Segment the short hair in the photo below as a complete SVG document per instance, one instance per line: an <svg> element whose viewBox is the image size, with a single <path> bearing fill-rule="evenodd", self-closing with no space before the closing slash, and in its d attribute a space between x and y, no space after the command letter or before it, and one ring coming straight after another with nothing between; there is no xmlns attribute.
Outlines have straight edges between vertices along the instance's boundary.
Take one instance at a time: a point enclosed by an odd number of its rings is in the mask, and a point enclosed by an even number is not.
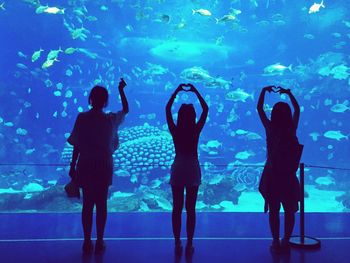
<svg viewBox="0 0 350 263"><path fill-rule="evenodd" d="M94 86L90 92L88 99L88 103L94 108L103 108L107 106L108 104L108 97L109 97L107 89L104 87L100 86L96 85L98 86Z"/></svg>

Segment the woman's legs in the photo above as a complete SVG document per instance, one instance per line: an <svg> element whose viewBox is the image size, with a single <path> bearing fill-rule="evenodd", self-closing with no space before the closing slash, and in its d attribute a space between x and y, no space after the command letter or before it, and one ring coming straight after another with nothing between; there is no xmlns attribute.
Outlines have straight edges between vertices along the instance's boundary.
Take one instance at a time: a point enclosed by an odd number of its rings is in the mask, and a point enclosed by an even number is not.
<svg viewBox="0 0 350 263"><path fill-rule="evenodd" d="M84 234L84 240L86 241L90 241L91 239L92 225L93 215L94 201L92 189L90 189L87 187L83 187L83 199L82 218L82 222Z"/></svg>
<svg viewBox="0 0 350 263"><path fill-rule="evenodd" d="M280 228L280 221L279 214L280 206L280 202L276 201L278 202L273 201L268 203L269 205L269 222L270 228L274 242L279 240Z"/></svg>
<svg viewBox="0 0 350 263"><path fill-rule="evenodd" d="M172 223L173 233L175 240L176 244L180 242L181 224L181 216L183 207L184 199L184 187L178 186L172 186L173 204L172 219Z"/></svg>
<svg viewBox="0 0 350 263"><path fill-rule="evenodd" d="M102 241L104 236L105 224L106 224L107 216L107 203L108 187L104 186L99 188L98 187L98 192L96 194L96 201L95 199L96 205L96 219L97 237L97 241Z"/></svg>
<svg viewBox="0 0 350 263"><path fill-rule="evenodd" d="M284 235L283 239L287 241L289 241L290 237L292 234L295 222L295 212L293 212L298 210L298 206L297 202L283 202L282 204L285 212L284 213L285 218L284 231Z"/></svg>
<svg viewBox="0 0 350 263"><path fill-rule="evenodd" d="M196 203L198 191L198 186L193 186L195 187L186 187L186 204L187 220L186 224L187 236L187 245L192 246L192 244L194 233L196 221L196 217L195 210Z"/></svg>

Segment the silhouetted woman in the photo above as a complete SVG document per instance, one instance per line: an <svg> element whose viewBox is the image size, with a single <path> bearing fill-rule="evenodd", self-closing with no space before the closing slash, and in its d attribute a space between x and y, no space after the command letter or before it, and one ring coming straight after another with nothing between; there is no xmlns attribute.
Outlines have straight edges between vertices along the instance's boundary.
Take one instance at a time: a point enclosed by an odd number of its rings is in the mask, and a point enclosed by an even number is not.
<svg viewBox="0 0 350 263"><path fill-rule="evenodd" d="M296 134L300 113L299 105L289 89L285 89L278 87L276 90L274 86L270 86L262 89L258 102L257 109L261 120L265 128L267 145L267 159L260 182L259 189L265 200L265 212L269 211L269 222L273 240L271 247L271 252L289 252L289 240L294 227L295 218L295 214L298 210L299 192L299 183L296 176L298 148L299 143ZM270 121L263 110L265 91L271 92L277 92L288 95L294 108L293 116L289 104L282 102L276 103L273 107ZM280 221L279 216L280 204L282 203L284 209L285 221L284 236L280 244L279 235Z"/></svg>
<svg viewBox="0 0 350 263"><path fill-rule="evenodd" d="M96 217L97 239L95 249L96 254L105 250L105 244L103 240L105 227L107 216L107 203L108 187L112 184L113 164L112 154L117 149L119 144L118 137L118 126L123 122L125 115L129 112L128 103L124 91L126 84L122 78L119 84L119 91L121 98L123 110L115 113L106 113L102 110L107 106L108 100L108 92L106 88L99 86L93 87L90 93L88 101L92 107L89 111L81 113L77 116L73 130L67 141L74 146L70 172L70 175L78 184L82 188L83 196L82 220L84 235L83 252L88 253L92 252L93 248L93 244L91 240L91 236L93 217L93 209L96 204Z"/></svg>
<svg viewBox="0 0 350 263"><path fill-rule="evenodd" d="M197 151L200 132L205 124L208 113L208 107L205 101L196 88L191 84L180 84L169 100L166 106L166 117L169 130L173 138L176 156L171 168L171 174L170 183L172 188L173 200L172 222L173 232L175 239L175 251L178 255L182 250L180 238L181 226L181 217L184 201L184 191L186 187L186 200L187 224L186 222L187 237L186 254L192 254L194 250L192 243L194 234L196 218L195 210L198 188L201 182L201 172L199 164ZM176 96L180 91L187 91L194 92L199 99L202 109L202 113L197 124L195 110L192 104L182 104L178 112L177 124L175 124L172 116L171 109ZM184 89L186 86L190 88L188 91Z"/></svg>

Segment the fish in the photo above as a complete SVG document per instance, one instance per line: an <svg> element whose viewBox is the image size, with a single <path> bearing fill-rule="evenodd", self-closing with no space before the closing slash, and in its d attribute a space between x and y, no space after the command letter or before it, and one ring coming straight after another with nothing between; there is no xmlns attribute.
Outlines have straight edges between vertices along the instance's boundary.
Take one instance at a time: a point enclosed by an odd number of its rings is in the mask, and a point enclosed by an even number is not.
<svg viewBox="0 0 350 263"><path fill-rule="evenodd" d="M4 2L0 4L0 9L4 11L6 10L4 4L5 6L5 2Z"/></svg>
<svg viewBox="0 0 350 263"><path fill-rule="evenodd" d="M348 140L348 134L347 136L343 134L342 133L341 131L337 130L330 130L324 133L324 137L331 139L337 140L338 141L342 141L340 140L344 139Z"/></svg>
<svg viewBox="0 0 350 263"><path fill-rule="evenodd" d="M50 7L46 5L47 6L43 6L41 5L37 7L35 12L37 13L35 14L39 14L44 12L44 10L45 10Z"/></svg>
<svg viewBox="0 0 350 263"><path fill-rule="evenodd" d="M17 63L16 66L21 69L27 69L27 66L22 63Z"/></svg>
<svg viewBox="0 0 350 263"><path fill-rule="evenodd" d="M87 38L88 37L87 34L91 32L82 26L81 28L74 29L74 30L72 29L70 30L72 38L75 39L79 38L80 40L85 41Z"/></svg>
<svg viewBox="0 0 350 263"><path fill-rule="evenodd" d="M175 29L183 29L186 25L186 23L184 19L182 19L175 27Z"/></svg>
<svg viewBox="0 0 350 263"><path fill-rule="evenodd" d="M4 126L9 127L13 127L14 125L14 123L12 122L4 122Z"/></svg>
<svg viewBox="0 0 350 263"><path fill-rule="evenodd" d="M87 16L86 19L91 22L97 21L99 19L97 17L93 16Z"/></svg>
<svg viewBox="0 0 350 263"><path fill-rule="evenodd" d="M206 146L210 148L218 148L223 145L222 144L222 143L217 140L211 140L207 142Z"/></svg>
<svg viewBox="0 0 350 263"><path fill-rule="evenodd" d="M314 35L310 34L304 34L304 38L309 39L311 40L315 38Z"/></svg>
<svg viewBox="0 0 350 263"><path fill-rule="evenodd" d="M31 59L32 61L33 62L34 62L40 58L41 52L45 51L41 48L39 50L34 52Z"/></svg>
<svg viewBox="0 0 350 263"><path fill-rule="evenodd" d="M229 91L231 92L226 93L225 98L227 100L236 101L234 102L239 101L246 102L247 99L250 98L253 100L254 100L254 95L246 92L242 89L239 88L233 91Z"/></svg>
<svg viewBox="0 0 350 263"><path fill-rule="evenodd" d="M241 129L237 129L235 132L235 134L240 135L244 135L248 133L248 131Z"/></svg>
<svg viewBox="0 0 350 263"><path fill-rule="evenodd" d="M194 10L193 8L192 13L193 15L196 14L196 13L201 15L202 16L211 16L212 14L209 10L205 9L200 9Z"/></svg>
<svg viewBox="0 0 350 263"><path fill-rule="evenodd" d="M23 52L19 51L17 53L19 57L26 58L27 58L27 54L26 56Z"/></svg>
<svg viewBox="0 0 350 263"><path fill-rule="evenodd" d="M62 95L62 92L58 90L54 91L53 95L54 93L54 96L59 97Z"/></svg>
<svg viewBox="0 0 350 263"><path fill-rule="evenodd" d="M28 155L32 154L35 150L35 148L30 148L32 149L27 149L25 152L26 155Z"/></svg>
<svg viewBox="0 0 350 263"><path fill-rule="evenodd" d="M61 9L57 7L48 7L43 10L43 12L50 14L63 14L65 13L65 9L63 8Z"/></svg>
<svg viewBox="0 0 350 263"><path fill-rule="evenodd" d="M101 11L108 11L108 7L104 5L103 4L100 8Z"/></svg>
<svg viewBox="0 0 350 263"><path fill-rule="evenodd" d="M71 47L70 47L68 48L66 48L64 52L66 54L72 54L79 49Z"/></svg>
<svg viewBox="0 0 350 263"><path fill-rule="evenodd" d="M348 110L350 110L350 106L349 108L346 104L345 106L345 103L338 103L336 104L331 107L331 111L337 113L342 113Z"/></svg>
<svg viewBox="0 0 350 263"><path fill-rule="evenodd" d="M235 16L231 14L227 14L220 18L215 18L216 22L216 24L222 23L226 23L227 22L236 20L236 16Z"/></svg>
<svg viewBox="0 0 350 263"><path fill-rule="evenodd" d="M308 13L310 14L319 12L321 7L324 8L325 8L324 1L322 0L321 3L316 3L314 2L312 6L309 9Z"/></svg>
<svg viewBox="0 0 350 263"><path fill-rule="evenodd" d="M28 134L28 131L26 129L22 128L17 128L16 130L16 134L24 136Z"/></svg>
<svg viewBox="0 0 350 263"><path fill-rule="evenodd" d="M236 159L245 160L252 156L255 156L255 153L253 151L249 150L248 151L246 150L244 151L242 151L235 154L235 157Z"/></svg>
<svg viewBox="0 0 350 263"><path fill-rule="evenodd" d="M218 185L224 178L225 177L221 174L218 174L214 175L210 180L209 178L208 184L211 185Z"/></svg>
<svg viewBox="0 0 350 263"><path fill-rule="evenodd" d="M51 60L50 59L46 60L42 65L42 69L46 69L50 67L55 63L53 62L59 62L59 60L57 60L56 58Z"/></svg>
<svg viewBox="0 0 350 263"><path fill-rule="evenodd" d="M329 176L321 176L323 177L319 177L315 179L315 181L317 184L327 186L335 184L335 179L333 177Z"/></svg>
<svg viewBox="0 0 350 263"><path fill-rule="evenodd" d="M128 24L125 28L126 28L126 30L130 32L134 31L134 29L132 25Z"/></svg>
<svg viewBox="0 0 350 263"><path fill-rule="evenodd" d="M279 63L275 63L275 64L270 65L264 68L264 74L262 75L266 76L283 75L284 72L288 69L290 71L292 71L292 65L291 63L288 67L283 65Z"/></svg>
<svg viewBox="0 0 350 263"><path fill-rule="evenodd" d="M53 60L57 58L59 53L64 51L61 49L61 48L60 46L58 50L50 50L50 51L47 56L47 60Z"/></svg>

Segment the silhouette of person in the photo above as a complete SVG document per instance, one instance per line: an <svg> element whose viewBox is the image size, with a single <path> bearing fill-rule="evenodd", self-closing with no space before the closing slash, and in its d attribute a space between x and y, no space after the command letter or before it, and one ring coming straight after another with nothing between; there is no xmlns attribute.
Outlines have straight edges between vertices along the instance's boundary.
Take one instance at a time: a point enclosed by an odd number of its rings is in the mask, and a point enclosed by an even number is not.
<svg viewBox="0 0 350 263"><path fill-rule="evenodd" d="M299 144L296 132L298 125L300 113L300 109L298 103L290 90L279 87L269 86L262 89L258 102L257 109L261 120L265 128L267 145L267 158L259 185L259 190L265 200L265 212L269 211L269 223L273 239L272 244L270 248L272 252L290 252L289 242L294 226L295 218L295 214L298 210L298 204L300 192L299 187L299 182L296 176L296 172L298 165L298 148ZM294 108L293 116L289 104L282 102L276 103L273 107L271 115L271 120L268 119L263 108L265 95L266 91L279 93L288 95ZM285 215L284 236L281 243L279 239L279 231L280 225L279 212L281 203L282 203Z"/></svg>
<svg viewBox="0 0 350 263"><path fill-rule="evenodd" d="M200 132L205 124L208 113L208 106L203 98L195 87L191 84L180 84L170 98L166 106L166 117L169 130L172 136L175 148L175 159L171 167L171 173L170 182L172 190L173 200L172 221L172 225L175 242L175 254L182 254L182 247L180 238L181 226L181 217L184 201L184 191L186 188L186 198L185 205L187 213L187 220L186 224L187 236L186 255L190 255L194 252L193 241L196 219L195 210L198 188L201 182L201 172L199 164L197 151ZM177 124L175 124L172 116L171 109L176 96L180 91L187 91L196 94L202 108L202 112L198 122L196 124L196 113L192 104L182 104L178 112ZM189 86L189 90L184 88Z"/></svg>
<svg viewBox="0 0 350 263"><path fill-rule="evenodd" d="M102 253L105 249L104 232L107 216L107 204L108 188L112 184L113 164L112 154L117 149L119 144L118 137L118 127L123 121L125 116L129 110L128 103L124 91L126 85L125 81L121 79L118 87L123 107L121 111L114 113L106 113L102 110L108 105L108 92L106 88L99 86L93 87L88 97L88 101L92 108L86 112L79 113L75 122L73 130L67 141L74 146L69 175L77 182L78 186L82 188L83 197L82 218L82 222L84 233L84 241L82 249L84 253L89 253L93 251L93 244L91 240L91 235L93 219L93 209L96 204L96 220L97 238L95 246L95 253Z"/></svg>

